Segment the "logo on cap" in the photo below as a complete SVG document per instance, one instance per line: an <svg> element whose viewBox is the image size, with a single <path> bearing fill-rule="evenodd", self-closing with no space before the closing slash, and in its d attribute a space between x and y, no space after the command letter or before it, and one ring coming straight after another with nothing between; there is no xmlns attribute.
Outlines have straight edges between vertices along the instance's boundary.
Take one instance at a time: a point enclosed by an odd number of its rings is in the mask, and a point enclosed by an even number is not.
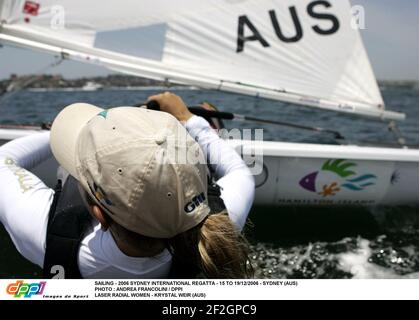
<svg viewBox="0 0 419 320"><path fill-rule="evenodd" d="M189 214L190 213L194 211L197 208L205 202L206 198L204 193L201 193L201 194L194 197L191 202L187 203L184 208L185 212Z"/></svg>
<svg viewBox="0 0 419 320"><path fill-rule="evenodd" d="M90 184L89 182L88 185L92 193L95 197L102 205L107 206L105 205L113 206L113 204L109 199L103 189L95 183L93 183L93 189Z"/></svg>
<svg viewBox="0 0 419 320"><path fill-rule="evenodd" d="M105 110L101 112L96 116L104 117L102 118L107 119L108 111L109 110Z"/></svg>

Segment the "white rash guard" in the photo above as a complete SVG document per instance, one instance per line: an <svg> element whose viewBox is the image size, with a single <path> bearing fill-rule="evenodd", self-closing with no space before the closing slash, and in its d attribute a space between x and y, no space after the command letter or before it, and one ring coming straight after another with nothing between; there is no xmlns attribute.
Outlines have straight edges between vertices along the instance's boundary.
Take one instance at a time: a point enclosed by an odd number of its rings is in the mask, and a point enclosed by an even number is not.
<svg viewBox="0 0 419 320"><path fill-rule="evenodd" d="M48 187L36 176L29 171L52 156L49 144L49 133L41 133L11 141L0 148L0 220L9 234L18 251L27 259L43 268L46 240L46 234L49 210L54 196L54 191ZM254 180L249 170L238 154L222 140L218 136L204 119L194 116L187 122L185 126L191 136L197 140L206 155L217 178L217 183L221 188L221 194L231 219L239 229L243 228L254 198ZM166 250L154 257L144 258L129 257L120 251L109 231L103 231L99 223L95 221L91 231L83 240L80 247L78 261L80 272L84 278L162 278L167 277L171 266L171 254Z"/></svg>

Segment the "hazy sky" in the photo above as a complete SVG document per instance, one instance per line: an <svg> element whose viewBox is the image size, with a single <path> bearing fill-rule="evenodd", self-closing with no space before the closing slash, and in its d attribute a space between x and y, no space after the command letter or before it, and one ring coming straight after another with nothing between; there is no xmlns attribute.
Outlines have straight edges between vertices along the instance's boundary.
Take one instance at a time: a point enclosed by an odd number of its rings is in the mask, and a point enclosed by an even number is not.
<svg viewBox="0 0 419 320"><path fill-rule="evenodd" d="M366 30L362 31L363 38L374 69L378 79L406 80L410 79L419 80L419 1L415 0L352 0L352 4L362 4L366 10ZM11 73L23 74L38 73L44 67L53 61L52 57L48 55L15 48L5 47L0 50L0 79L8 78ZM60 73L69 78L85 76L103 75L111 73L106 69L86 64L66 61L60 66L53 69L52 73Z"/></svg>

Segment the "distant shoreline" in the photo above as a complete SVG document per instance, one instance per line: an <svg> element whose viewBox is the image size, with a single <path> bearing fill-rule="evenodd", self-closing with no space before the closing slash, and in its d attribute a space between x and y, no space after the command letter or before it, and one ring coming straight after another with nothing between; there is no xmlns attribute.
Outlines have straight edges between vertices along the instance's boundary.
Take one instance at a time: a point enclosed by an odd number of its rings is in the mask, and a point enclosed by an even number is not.
<svg viewBox="0 0 419 320"><path fill-rule="evenodd" d="M97 91L103 89L126 88L164 87L168 84L166 82L123 75L111 75L104 77L94 77L75 79L66 79L61 75L31 75L23 76L11 75L10 79L0 80L0 92L7 92L19 89L37 90L41 91L52 90L68 90Z"/></svg>
<svg viewBox="0 0 419 320"><path fill-rule="evenodd" d="M30 92L87 92L110 91L137 91L160 90L199 90L200 88L193 86L186 86L175 85L171 86L149 86L127 87L105 87L100 89L90 90L85 90L82 88L43 88L32 88L24 89Z"/></svg>
<svg viewBox="0 0 419 320"><path fill-rule="evenodd" d="M116 74L103 77L94 77L74 79L66 79L61 75L33 75L21 76L13 75L8 79L0 80L0 93L5 92L12 91L16 89L25 89L36 92L55 91L88 91L111 90L152 90L153 88L174 90L184 87L180 85L175 86L163 81L154 80L131 76ZM419 81L382 80L378 82L381 88L390 87L388 86L410 88L416 91L419 87ZM194 89L197 87L189 86L184 88L190 88Z"/></svg>

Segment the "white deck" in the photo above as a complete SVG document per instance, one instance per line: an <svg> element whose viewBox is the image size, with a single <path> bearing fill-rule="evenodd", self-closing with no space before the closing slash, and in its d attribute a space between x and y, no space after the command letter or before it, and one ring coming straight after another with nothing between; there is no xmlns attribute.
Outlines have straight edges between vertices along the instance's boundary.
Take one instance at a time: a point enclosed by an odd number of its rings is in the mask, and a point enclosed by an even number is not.
<svg viewBox="0 0 419 320"><path fill-rule="evenodd" d="M363 160L386 161L411 162L419 162L419 150L415 149L392 148L362 147L354 145L333 145L311 144L298 143L276 142L266 141L260 142L237 140L228 141L233 147L238 148L243 147L244 151L247 148L254 148L255 151L259 152L263 151L263 156L282 157L322 158L333 158L344 159Z"/></svg>
<svg viewBox="0 0 419 320"><path fill-rule="evenodd" d="M387 161L408 162L419 162L419 150L415 149L390 148L362 147L354 145L331 145L311 144L280 142L262 141L228 140L229 144L233 146L238 152L240 148L245 152L250 148L259 153L262 152L264 156L278 157L319 158L327 159L332 158L360 160ZM43 132L42 130L12 129L0 129L0 140L10 140L36 133Z"/></svg>

